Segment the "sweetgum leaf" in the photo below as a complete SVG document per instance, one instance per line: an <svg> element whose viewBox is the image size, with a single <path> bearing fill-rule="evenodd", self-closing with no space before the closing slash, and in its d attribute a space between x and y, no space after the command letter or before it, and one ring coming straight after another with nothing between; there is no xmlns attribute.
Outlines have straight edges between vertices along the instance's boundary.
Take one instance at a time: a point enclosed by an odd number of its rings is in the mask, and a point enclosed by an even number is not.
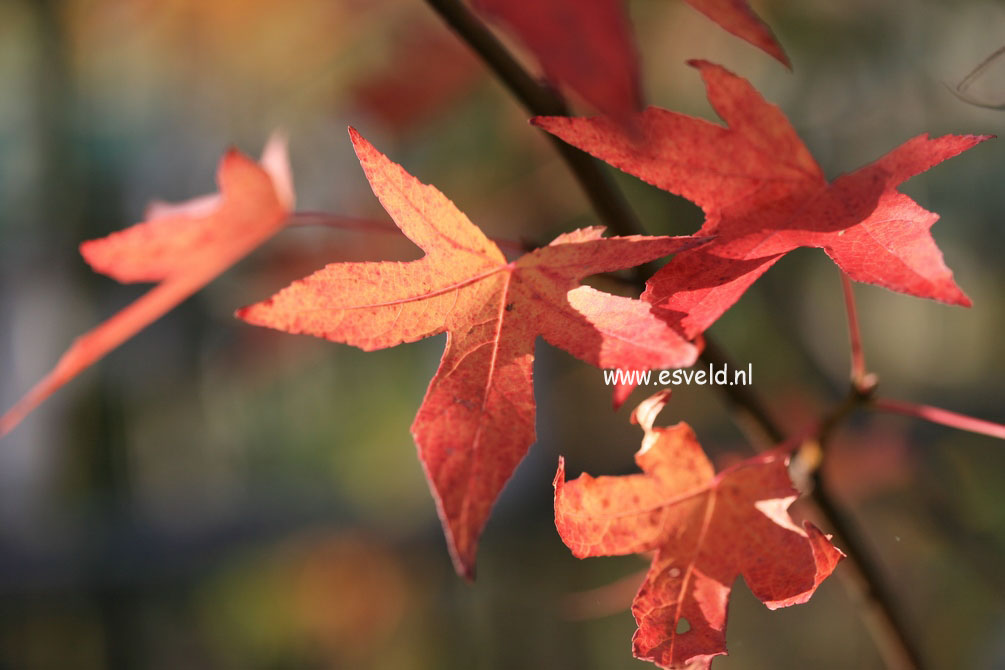
<svg viewBox="0 0 1005 670"><path fill-rule="evenodd" d="M481 12L499 22L519 38L536 57L549 80L569 87L597 109L616 118L627 118L642 106L642 95L637 51L623 0L594 0L587 2L572 0L543 0L532 2L517 0L475 0L474 5Z"/></svg>
<svg viewBox="0 0 1005 670"><path fill-rule="evenodd" d="M748 82L711 62L691 61L704 78L709 100L727 126L650 106L632 121L636 134L625 133L620 122L605 118L537 117L533 123L572 144L653 185L694 201L707 216L699 234L716 236L709 244L677 256L650 279L642 298L674 314L684 335L692 338L705 330L784 254L799 247L821 247L853 280L877 284L891 290L969 307L970 301L955 283L929 230L938 217L896 190L907 179L990 138L986 135L917 136L869 165L829 183L780 109L766 102Z"/></svg>
<svg viewBox="0 0 1005 670"><path fill-rule="evenodd" d="M820 583L832 573L843 554L813 524L796 525L786 510L797 496L788 476L786 454L769 451L716 473L688 424L653 428L653 422L670 393L666 390L640 403L631 419L642 426L645 436L635 459L644 474L594 478L587 474L566 482L564 461L560 460L555 480L556 526L564 542L579 558L654 552L651 566L631 606L638 627L633 640L634 655L665 668L708 668L714 656L726 654L725 633L728 601L735 578L742 575L752 592L771 609L807 602Z"/></svg>
<svg viewBox="0 0 1005 670"><path fill-rule="evenodd" d="M761 49L786 66L791 67L790 61L769 27L754 13L747 0L684 0L689 4L731 33Z"/></svg>
<svg viewBox="0 0 1005 670"><path fill-rule="evenodd" d="M435 187L420 183L350 128L350 136L372 190L403 233L426 253L412 262L333 263L286 288L267 300L238 311L238 316L250 323L350 344L369 352L447 332L445 352L411 428L436 503L457 572L473 578L477 540L499 493L535 439L535 409L532 384L533 349L537 335L595 366L645 369L691 365L700 351L680 336L643 301L603 293L578 283L585 276L631 267L702 243L694 238L640 236L601 238L601 228L587 228L560 236L551 243L512 262Z"/></svg>
<svg viewBox="0 0 1005 670"><path fill-rule="evenodd" d="M265 241L283 226L293 205L294 194L284 138L274 137L268 144L259 164L232 149L221 160L218 171L219 193L172 205L157 203L151 206L145 221L100 239L84 242L79 250L94 270L123 282L159 282L155 287L106 321L76 339L50 372L0 418L0 437L6 435L29 413L55 391L93 363L172 309Z"/></svg>
<svg viewBox="0 0 1005 670"><path fill-rule="evenodd" d="M642 107L642 98L637 50L623 0L593 0L586 2L575 0L475 0L473 4L480 11L508 28L534 53L548 78L555 83L568 86L601 112L624 122ZM728 31L764 50L787 66L789 61L768 27L754 13L746 0L685 0L691 5Z"/></svg>

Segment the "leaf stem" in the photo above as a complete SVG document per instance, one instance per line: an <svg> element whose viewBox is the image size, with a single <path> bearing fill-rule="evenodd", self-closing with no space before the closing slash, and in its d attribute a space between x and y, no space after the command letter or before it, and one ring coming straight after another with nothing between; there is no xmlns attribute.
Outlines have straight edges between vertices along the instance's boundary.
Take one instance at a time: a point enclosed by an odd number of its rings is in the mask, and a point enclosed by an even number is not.
<svg viewBox="0 0 1005 670"><path fill-rule="evenodd" d="M1000 439L1005 439L1005 425L972 417L936 407L889 399L876 399L873 403L873 407L877 410L908 415L961 430L985 435Z"/></svg>
<svg viewBox="0 0 1005 670"><path fill-rule="evenodd" d="M860 389L875 385L875 379L867 379L868 375L862 343L855 299L852 284L847 274L839 270L841 278L845 305L848 322L851 357L851 380L854 387Z"/></svg>
<svg viewBox="0 0 1005 670"><path fill-rule="evenodd" d="M342 216L320 211L298 211L291 213L285 225L289 227L298 227L321 226L347 230L358 230L366 232L401 233L400 229L391 222L348 216Z"/></svg>
<svg viewBox="0 0 1005 670"><path fill-rule="evenodd" d="M297 227L323 226L337 229L388 234L403 235L400 229L392 222L348 216L336 215L320 211L298 211L291 214L287 220L286 227ZM490 237L490 240L502 248L506 248L517 253L526 253L536 248L514 240Z"/></svg>
<svg viewBox="0 0 1005 670"><path fill-rule="evenodd" d="M905 662L893 666L900 668L921 667L918 655L894 612L893 599L883 586L879 573L867 559L862 542L822 486L818 486L810 493L821 514L846 542L847 568L837 574L855 573L850 578L869 630L885 658L892 662L899 658ZM427 4L476 52L532 115L567 115L568 109L563 99L555 90L535 80L513 57L486 27L458 0L426 0ZM552 136L551 141L581 186L600 219L616 234L627 235L645 233L624 197L596 160ZM769 412L761 399L749 386L720 386L734 407L740 410L774 443L785 442L785 433ZM721 365L730 359L725 351L706 335L702 361Z"/></svg>

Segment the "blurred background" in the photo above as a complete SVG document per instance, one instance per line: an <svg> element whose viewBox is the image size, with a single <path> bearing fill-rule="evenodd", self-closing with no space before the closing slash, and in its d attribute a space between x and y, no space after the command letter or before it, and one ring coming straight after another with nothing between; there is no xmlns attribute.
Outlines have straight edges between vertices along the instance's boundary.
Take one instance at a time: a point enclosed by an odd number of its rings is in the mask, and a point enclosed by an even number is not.
<svg viewBox="0 0 1005 670"><path fill-rule="evenodd" d="M535 371L539 439L504 493L483 536L475 585L456 579L408 429L443 348L443 336L377 353L248 326L231 317L235 308L258 300L330 261L417 258L419 251L394 232L301 227L286 231L60 391L0 444L0 668L262 668L651 668L631 658L630 599L647 563L637 557L575 560L553 530L551 481L561 453L573 475L631 473L641 434L627 419L641 392L615 415L600 372L539 341ZM88 270L76 245L137 222L151 199L180 200L214 190L215 162L230 144L254 156L276 126L289 131L299 209L388 221L364 180L345 133L349 123L422 181L435 184L491 236L536 244L597 220L556 154L509 95L423 3L385 0L6 0L0 6L0 408L7 408L51 367L72 339L141 295L146 286L123 286ZM754 3L794 62L792 73L677 0L631 0L647 95L654 104L713 119L688 58L705 57L744 75L785 111L830 178L855 169L918 133L1005 133L1005 113L962 102L948 90L1005 41L1005 7L998 2L767 0ZM878 559L913 635L934 669L1005 667L1005 450L1000 442L901 417L858 413L837 434L827 475ZM942 217L932 232L974 306L969 311L856 285L866 354L884 395L1005 421L1004 301L1005 159L998 139L911 180L903 190ZM803 428L845 392L849 352L838 272L822 252L800 249L779 262L711 331L742 365L752 363L756 387L791 431ZM770 613L737 581L730 613L727 656L715 668L879 668L882 663L849 595L833 578L806 605ZM662 422L686 419L719 463L750 451L716 390L693 386L676 390ZM701 224L691 204L617 173L649 233L689 234ZM968 94L989 104L1005 102L1005 62L976 80Z"/></svg>

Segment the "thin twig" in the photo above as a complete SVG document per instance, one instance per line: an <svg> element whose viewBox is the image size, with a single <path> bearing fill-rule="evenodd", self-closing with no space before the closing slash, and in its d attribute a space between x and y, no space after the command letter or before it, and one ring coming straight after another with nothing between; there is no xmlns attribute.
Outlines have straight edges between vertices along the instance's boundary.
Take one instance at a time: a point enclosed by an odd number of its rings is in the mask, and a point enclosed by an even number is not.
<svg viewBox="0 0 1005 670"><path fill-rule="evenodd" d="M847 558L845 572L851 572L867 623L874 639L887 659L903 659L905 663L894 667L921 667L920 660L897 617L891 595L884 589L878 572L867 558L862 542L823 488L818 485L811 495L823 516L845 541ZM558 93L532 78L498 41L490 31L457 0L426 0L427 4L473 48L532 115L566 115L567 107ZM621 193L593 158L552 137L554 144L587 195L598 215L610 229L620 235L636 234L644 231ZM743 410L773 442L785 442L785 434L756 393L747 386L720 386L735 406ZM702 360L712 363L723 363L729 359L724 350L706 337Z"/></svg>
<svg viewBox="0 0 1005 670"><path fill-rule="evenodd" d="M403 235L401 229L393 223L380 220L338 215L317 211L298 211L291 214L286 223L287 227L299 227L322 226L344 230L358 231L366 233L373 232L385 234ZM518 253L525 253L531 251L534 247L528 248L528 244L508 239L490 237L489 239L499 246Z"/></svg>
<svg viewBox="0 0 1005 670"><path fill-rule="evenodd" d="M873 402L873 407L877 410L908 415L961 430L985 435L1005 440L1005 425L972 417L936 407L889 399L878 399Z"/></svg>
<svg viewBox="0 0 1005 670"><path fill-rule="evenodd" d="M949 87L951 92L963 101L976 106L985 108L998 110L1005 109L1005 103L1001 102L985 102L977 100L968 94L967 91L977 78L983 74L993 63L1005 54L1005 45L995 51L981 62L954 87Z"/></svg>

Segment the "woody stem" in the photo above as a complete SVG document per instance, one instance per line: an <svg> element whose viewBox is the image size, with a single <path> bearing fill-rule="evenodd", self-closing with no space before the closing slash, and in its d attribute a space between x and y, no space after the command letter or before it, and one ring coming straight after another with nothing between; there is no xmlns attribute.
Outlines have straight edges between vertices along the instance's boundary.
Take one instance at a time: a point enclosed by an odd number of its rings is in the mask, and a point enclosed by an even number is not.
<svg viewBox="0 0 1005 670"><path fill-rule="evenodd" d="M568 105L558 92L533 77L523 67L480 20L476 18L460 0L426 0L428 5L473 49L523 106L533 115L554 116L568 116ZM642 227L623 195L599 162L588 154L546 133L555 148L574 176L601 221L613 232L619 235L643 234Z"/></svg>
<svg viewBox="0 0 1005 670"><path fill-rule="evenodd" d="M895 612L892 598L885 588L878 572L869 560L862 540L827 493L819 477L811 495L825 522L836 530L845 541L849 578L869 630L884 656L898 668L921 667L918 656ZM479 19L474 16L460 0L426 0L427 4L474 50L531 115L568 115L568 107L559 93L531 76ZM553 144L583 190L597 215L609 229L620 235L644 234L644 229L623 195L596 159L550 135ZM742 411L774 443L785 442L785 433L769 413L764 402L750 386L718 386L726 393L733 406ZM706 336L702 361L719 365L725 364L730 359L723 349Z"/></svg>

